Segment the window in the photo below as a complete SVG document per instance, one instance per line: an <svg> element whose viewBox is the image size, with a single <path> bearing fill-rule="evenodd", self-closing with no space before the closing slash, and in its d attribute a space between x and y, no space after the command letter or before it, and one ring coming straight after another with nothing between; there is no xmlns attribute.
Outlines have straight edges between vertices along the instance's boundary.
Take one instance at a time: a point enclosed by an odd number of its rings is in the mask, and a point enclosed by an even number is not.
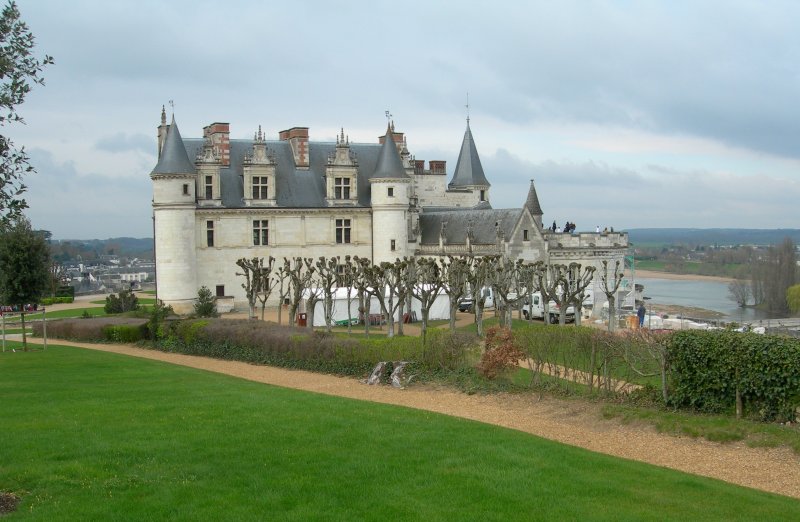
<svg viewBox="0 0 800 522"><path fill-rule="evenodd" d="M338 177L334 179L334 199L350 199L350 178Z"/></svg>
<svg viewBox="0 0 800 522"><path fill-rule="evenodd" d="M252 199L268 199L268 177L254 176L252 179Z"/></svg>
<svg viewBox="0 0 800 522"><path fill-rule="evenodd" d="M205 176L205 199L213 199L213 177L211 176Z"/></svg>
<svg viewBox="0 0 800 522"><path fill-rule="evenodd" d="M269 237L268 220L253 220L253 246L265 246L269 244Z"/></svg>
<svg viewBox="0 0 800 522"><path fill-rule="evenodd" d="M388 197L394 197L394 188L392 187L388 187L388 191L387 193Z"/></svg>
<svg viewBox="0 0 800 522"><path fill-rule="evenodd" d="M224 285L216 285L216 297L224 297L225 295Z"/></svg>
<svg viewBox="0 0 800 522"><path fill-rule="evenodd" d="M207 246L210 247L214 247L214 224L213 220L208 220L206 223L206 228L207 228L206 232Z"/></svg>
<svg viewBox="0 0 800 522"><path fill-rule="evenodd" d="M528 241L529 239L528 235L528 231L527 229L523 229L523 239L524 241Z"/></svg>
<svg viewBox="0 0 800 522"><path fill-rule="evenodd" d="M396 242L393 238L390 243L390 245L391 251L395 251L396 247Z"/></svg>
<svg viewBox="0 0 800 522"><path fill-rule="evenodd" d="M187 184L183 184L183 195L189 195L189 185Z"/></svg>
<svg viewBox="0 0 800 522"><path fill-rule="evenodd" d="M481 190L480 193L480 201L485 201L485 190Z"/></svg>
<svg viewBox="0 0 800 522"><path fill-rule="evenodd" d="M340 244L351 243L351 219L335 219L336 237L336 243Z"/></svg>

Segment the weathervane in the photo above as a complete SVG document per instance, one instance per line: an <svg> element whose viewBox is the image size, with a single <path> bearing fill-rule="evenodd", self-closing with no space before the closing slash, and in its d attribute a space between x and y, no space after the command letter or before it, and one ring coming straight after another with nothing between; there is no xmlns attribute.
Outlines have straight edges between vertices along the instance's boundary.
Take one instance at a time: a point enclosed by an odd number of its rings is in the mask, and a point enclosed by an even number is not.
<svg viewBox="0 0 800 522"><path fill-rule="evenodd" d="M387 124L388 126L391 122L392 115L389 110L386 110L385 112L385 116L387 119Z"/></svg>
<svg viewBox="0 0 800 522"><path fill-rule="evenodd" d="M466 98L467 102L465 106L466 107L467 117L467 122L468 124L470 120L469 111L469 94L467 91L466 96Z"/></svg>
<svg viewBox="0 0 800 522"><path fill-rule="evenodd" d="M171 107L171 110L173 114L173 118L174 116L174 102L171 98L168 102L168 103Z"/></svg>

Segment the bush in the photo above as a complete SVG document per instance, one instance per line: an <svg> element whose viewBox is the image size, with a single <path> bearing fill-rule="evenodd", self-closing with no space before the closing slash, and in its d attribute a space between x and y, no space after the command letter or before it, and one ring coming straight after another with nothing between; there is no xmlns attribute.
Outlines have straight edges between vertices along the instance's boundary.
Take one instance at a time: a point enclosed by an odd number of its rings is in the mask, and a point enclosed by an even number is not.
<svg viewBox="0 0 800 522"><path fill-rule="evenodd" d="M205 286L202 286L198 291L197 301L194 305L194 315L198 317L219 317L216 306L216 300L209 289Z"/></svg>
<svg viewBox="0 0 800 522"><path fill-rule="evenodd" d="M800 341L789 338L723 331L681 331L672 335L669 347L671 384L671 401L676 405L707 413L730 412L735 408L738 391L745 412L762 420L795 420L795 409L800 403Z"/></svg>
<svg viewBox="0 0 800 522"><path fill-rule="evenodd" d="M139 308L138 299L130 290L122 290L119 294L119 296L112 294L107 297L104 309L107 314L121 313L136 310Z"/></svg>
<svg viewBox="0 0 800 522"><path fill-rule="evenodd" d="M125 336L134 334L106 333L106 327L128 326L134 329L141 329L147 322L139 318L116 317L93 317L88 319L79 318L52 320L47 320L47 332L48 338L57 338L82 342L102 342L106 341L125 342L133 342L144 337L144 330L139 339L133 340L117 340L113 338L114 335ZM33 322L32 326L34 335L41 337L43 333L43 322Z"/></svg>
<svg viewBox="0 0 800 522"><path fill-rule="evenodd" d="M485 377L489 379L493 379L515 367L520 359L522 359L525 355L516 342L510 329L506 327L494 326L487 330L486 337L486 348L481 358L478 368L479 372Z"/></svg>
<svg viewBox="0 0 800 522"><path fill-rule="evenodd" d="M43 298L40 300L41 304L46 306L55 304L66 303L70 303L74 302L74 298L70 296L66 296L62 297L53 297Z"/></svg>
<svg viewBox="0 0 800 522"><path fill-rule="evenodd" d="M146 338L147 330L146 323L142 323L137 325L131 324L127 324L107 325L102 328L102 332L105 340L112 342L123 343L134 343Z"/></svg>

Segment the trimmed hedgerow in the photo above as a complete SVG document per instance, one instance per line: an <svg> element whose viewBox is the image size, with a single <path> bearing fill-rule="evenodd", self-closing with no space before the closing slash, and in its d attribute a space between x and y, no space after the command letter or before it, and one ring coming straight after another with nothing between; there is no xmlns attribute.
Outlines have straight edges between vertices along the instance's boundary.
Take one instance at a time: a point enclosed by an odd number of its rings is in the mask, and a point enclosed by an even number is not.
<svg viewBox="0 0 800 522"><path fill-rule="evenodd" d="M669 349L671 384L671 401L676 405L710 413L729 412L735 409L737 390L745 413L763 420L794 420L800 400L800 341L790 338L723 331L681 331L672 335Z"/></svg>
<svg viewBox="0 0 800 522"><path fill-rule="evenodd" d="M165 325L165 336L157 344L160 349L188 354L277 366L346 375L367 375L378 361L409 361L416 368L437 368L454 365L456 361L466 360L465 356L457 354L467 344L460 340L455 340L449 336L433 336L424 352L419 337L399 337L347 338L318 331L312 332L251 320L233 320L207 319L174 321Z"/></svg>
<svg viewBox="0 0 800 522"><path fill-rule="evenodd" d="M146 338L148 332L146 322L142 322L139 324L125 324L107 325L102 328L103 338L108 341L122 343L135 343Z"/></svg>
<svg viewBox="0 0 800 522"><path fill-rule="evenodd" d="M132 330L141 329L146 325L146 320L138 318L120 317L100 317L89 319L75 318L69 319L47 320L47 332L48 338L56 338L84 342L135 342L146 337L146 329L142 330L140 336L135 340L125 340L136 334L131 333L123 333L119 330L107 332L107 328L126 327ZM34 322L32 328L35 335L41 337L43 333L43 322Z"/></svg>
<svg viewBox="0 0 800 522"><path fill-rule="evenodd" d="M68 303L74 303L74 297L68 296L64 297L48 297L40 299L40 304L47 306L55 304Z"/></svg>

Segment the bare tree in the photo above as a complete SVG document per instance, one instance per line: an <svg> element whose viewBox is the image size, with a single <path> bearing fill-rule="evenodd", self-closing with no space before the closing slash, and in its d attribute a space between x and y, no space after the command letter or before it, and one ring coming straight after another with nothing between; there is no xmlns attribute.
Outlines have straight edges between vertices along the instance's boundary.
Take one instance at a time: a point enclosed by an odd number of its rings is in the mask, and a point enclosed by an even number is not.
<svg viewBox="0 0 800 522"><path fill-rule="evenodd" d="M289 285L290 313L290 322L293 327L296 323L295 318L302 299L304 290L310 288L313 277L313 273L305 269L306 263L302 257L295 257L294 259L284 259L284 269L287 275ZM312 262L309 258L308 263Z"/></svg>
<svg viewBox="0 0 800 522"><path fill-rule="evenodd" d="M349 255L346 255L342 264L342 269L339 274L338 282L338 286L346 289L347 293L346 299L347 311L347 328L348 334L352 334L352 320L351 307L353 296L353 291L355 284L355 279L357 275L357 268Z"/></svg>
<svg viewBox="0 0 800 522"><path fill-rule="evenodd" d="M236 275L245 277L245 282L241 285L245 292L246 297L248 301L248 318L255 319L255 307L257 296L261 286L261 278L262 258L255 257L251 259L241 258L235 263L242 269L242 272L237 272Z"/></svg>
<svg viewBox="0 0 800 522"><path fill-rule="evenodd" d="M471 261L464 257L457 257L449 256L445 259L442 259L441 264L444 287L449 300L450 310L450 331L455 332L456 315L460 301L465 296L471 270Z"/></svg>
<svg viewBox="0 0 800 522"><path fill-rule="evenodd" d="M478 336L483 338L483 317L484 307L487 297L487 292L486 287L491 285L493 271L497 262L497 256L487 256L476 260L470 265L471 269L468 280L470 287L471 296L473 300L474 316Z"/></svg>
<svg viewBox="0 0 800 522"><path fill-rule="evenodd" d="M616 295L624 277L624 269L621 265L620 261L616 259L613 274L609 275L607 260L602 260L603 270L600 276L600 286L606 297L608 302L609 317L608 321L608 331L613 332L616 328Z"/></svg>
<svg viewBox="0 0 800 522"><path fill-rule="evenodd" d="M358 294L359 306L359 312L363 317L365 334L368 338L371 319L370 317L371 299L370 287L371 281L371 273L372 265L369 259L356 257L354 259L354 263L353 267L355 270L353 282Z"/></svg>
<svg viewBox="0 0 800 522"><path fill-rule="evenodd" d="M567 307L570 302L574 304L575 310L575 321L577 326L581 325L582 308L585 297L585 290L592 282L596 267L592 266L583 267L578 263L570 263L565 274L565 282L564 293L568 296ZM561 321L563 325L566 315L566 310L562 308L561 313Z"/></svg>
<svg viewBox="0 0 800 522"><path fill-rule="evenodd" d="M409 261L409 275L408 282L410 286L410 292L414 297L420 301L421 305L422 324L421 329L422 344L424 351L426 344L426 337L429 318L430 310L439 294L444 287L445 283L442 277L442 272L438 264L435 259L425 258L416 259L412 257Z"/></svg>
<svg viewBox="0 0 800 522"><path fill-rule="evenodd" d="M751 296L751 287L748 281L738 278L730 282L728 286L728 290L730 297L738 303L739 307L745 308Z"/></svg>
<svg viewBox="0 0 800 522"><path fill-rule="evenodd" d="M550 317L549 304L551 300L556 301L560 294L562 281L562 274L560 268L564 265L555 265L539 261L535 263L539 290L542 296L543 308L543 319L547 322L551 322Z"/></svg>
<svg viewBox="0 0 800 522"><path fill-rule="evenodd" d="M321 285L319 274L312 258L303 258L304 267L303 276L301 280L302 288L302 293L306 302L306 327L313 331L314 319L316 304L323 299L324 291Z"/></svg>
<svg viewBox="0 0 800 522"><path fill-rule="evenodd" d="M317 277L319 287L322 292L323 306L325 317L326 331L331 332L333 324L332 316L333 312L333 298L340 278L338 273L339 263L339 256L328 258L320 257L315 264L318 276Z"/></svg>
<svg viewBox="0 0 800 522"><path fill-rule="evenodd" d="M501 326L506 326L510 328L512 323L512 312L517 303L524 298L520 282L520 272L522 264L522 260L512 261L504 256L494 258L494 269L491 273L491 285L494 291L495 297L495 308L500 311L500 322Z"/></svg>
<svg viewBox="0 0 800 522"><path fill-rule="evenodd" d="M283 306L287 299L291 290L291 286L289 280L290 261L286 258L284 260L283 265L279 267L276 272L275 279L278 289L279 300L278 309L277 321L280 326L282 323L282 314Z"/></svg>
<svg viewBox="0 0 800 522"><path fill-rule="evenodd" d="M50 293L51 297L55 297L60 287L66 284L66 270L64 266L56 261L53 261L50 266Z"/></svg>
<svg viewBox="0 0 800 522"><path fill-rule="evenodd" d="M271 256L267 260L267 264L263 264L263 260L261 260L262 264L258 280L259 284L257 291L256 296L261 305L261 320L265 321L265 310L266 304L273 290L278 282L278 279L272 276L275 263L275 258Z"/></svg>

